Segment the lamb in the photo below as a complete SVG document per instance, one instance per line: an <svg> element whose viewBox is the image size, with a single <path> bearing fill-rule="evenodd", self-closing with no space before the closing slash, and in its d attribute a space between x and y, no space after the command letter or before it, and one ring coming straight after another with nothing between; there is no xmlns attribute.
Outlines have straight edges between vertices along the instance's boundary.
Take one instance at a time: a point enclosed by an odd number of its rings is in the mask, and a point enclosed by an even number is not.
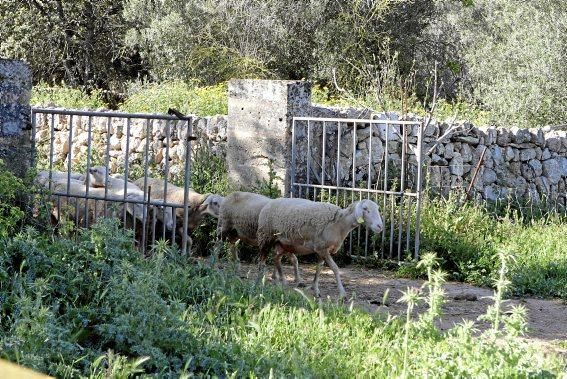
<svg viewBox="0 0 567 379"><path fill-rule="evenodd" d="M258 246L257 236L258 222L258 218L261 210L271 199L262 195L248 192L233 192L225 198L220 208L217 234L220 240L228 240L231 244L231 252L235 261L239 262L237 246L234 244L239 240L249 245ZM295 280L296 284L300 284L301 280L299 273L297 257L293 254L289 254L294 267ZM279 272L274 271L274 278L277 278ZM286 282L284 276L280 275L282 282ZM281 260L281 255L277 257Z"/></svg>
<svg viewBox="0 0 567 379"><path fill-rule="evenodd" d="M383 223L377 204L370 200L356 201L344 210L334 204L315 202L306 199L290 198L281 198L268 202L262 209L259 216L257 237L260 250L260 275L263 275L267 255L272 247L276 246L276 257L275 262L277 271L281 273L281 268L278 257L286 253L294 253L299 255L318 254L318 262L314 282L315 296L320 297L318 282L323 261L327 263L334 273L341 298L347 296L340 278L339 270L332 257L338 250L349 232L359 225L364 224L374 232L379 233L383 228Z"/></svg>
<svg viewBox="0 0 567 379"><path fill-rule="evenodd" d="M210 215L215 218L218 218L221 205L224 199L222 196L214 194L200 194L190 189L189 188L188 199L189 212L188 217L188 229L191 230L197 227L206 214ZM184 189L167 182L167 195L165 191L164 179L151 178L148 176L146 185L151 188L151 196L156 198L165 199L167 203L184 204ZM183 219L184 213L183 207L178 207L175 211L176 216ZM144 187L144 178L140 178L134 183L142 188ZM178 231L183 234L182 225Z"/></svg>

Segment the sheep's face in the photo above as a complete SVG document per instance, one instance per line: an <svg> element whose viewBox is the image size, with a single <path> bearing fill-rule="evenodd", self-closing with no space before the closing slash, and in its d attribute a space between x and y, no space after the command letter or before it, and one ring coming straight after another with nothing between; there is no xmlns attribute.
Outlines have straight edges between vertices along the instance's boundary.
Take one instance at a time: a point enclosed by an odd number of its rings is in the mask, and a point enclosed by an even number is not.
<svg viewBox="0 0 567 379"><path fill-rule="evenodd" d="M95 166L90 168L88 172L90 184L95 187L104 187L106 182L106 167L102 166Z"/></svg>
<svg viewBox="0 0 567 379"><path fill-rule="evenodd" d="M378 205L374 202L370 200L364 200L356 204L355 210L355 216L358 222L362 224L363 223L370 229L377 234L383 230L383 222L382 218L380 214Z"/></svg>
<svg viewBox="0 0 567 379"><path fill-rule="evenodd" d="M219 195L213 194L207 197L207 198L202 204L199 209L199 210L205 214L208 214L218 219L220 212L220 208L225 198Z"/></svg>

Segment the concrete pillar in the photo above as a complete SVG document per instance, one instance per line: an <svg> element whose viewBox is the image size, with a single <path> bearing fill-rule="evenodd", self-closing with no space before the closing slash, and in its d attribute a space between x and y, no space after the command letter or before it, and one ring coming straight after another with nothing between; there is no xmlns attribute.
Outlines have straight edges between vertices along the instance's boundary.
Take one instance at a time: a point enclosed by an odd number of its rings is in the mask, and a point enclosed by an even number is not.
<svg viewBox="0 0 567 379"><path fill-rule="evenodd" d="M29 103L32 85L31 71L28 65L21 61L0 59L0 157L6 164L8 169L20 177L24 177L30 167L33 157L33 148L31 138L31 111Z"/></svg>
<svg viewBox="0 0 567 379"><path fill-rule="evenodd" d="M269 169L268 162L273 160L273 168L277 176L276 181L282 195L288 193L290 183L291 149L291 135L292 117L297 116L308 116L310 109L311 83L302 81L256 80L230 80L228 89L229 93L228 106L228 127L227 132L228 142L227 159L230 179L238 187L248 189L259 184L264 178L267 182Z"/></svg>

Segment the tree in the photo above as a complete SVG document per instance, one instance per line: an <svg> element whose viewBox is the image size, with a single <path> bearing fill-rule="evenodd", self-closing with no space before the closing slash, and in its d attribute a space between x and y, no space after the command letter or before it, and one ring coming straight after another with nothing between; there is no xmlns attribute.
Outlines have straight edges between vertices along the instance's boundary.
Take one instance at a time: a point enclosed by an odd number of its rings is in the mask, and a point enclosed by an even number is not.
<svg viewBox="0 0 567 379"><path fill-rule="evenodd" d="M86 89L101 88L108 88L117 82L126 78L136 77L142 70L140 58L133 49L127 49L123 42L128 25L122 16L122 1L106 0L23 0L7 1L0 1L0 18L5 21L0 25L0 34L7 37L0 41L0 54L13 58L23 59L31 64L35 81L45 81L51 83L63 82L74 87L80 86Z"/></svg>

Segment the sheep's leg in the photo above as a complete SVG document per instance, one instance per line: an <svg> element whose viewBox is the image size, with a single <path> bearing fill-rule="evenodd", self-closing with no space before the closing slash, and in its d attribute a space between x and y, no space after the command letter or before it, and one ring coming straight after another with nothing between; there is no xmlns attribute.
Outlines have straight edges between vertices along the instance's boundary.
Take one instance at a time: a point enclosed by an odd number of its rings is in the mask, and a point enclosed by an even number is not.
<svg viewBox="0 0 567 379"><path fill-rule="evenodd" d="M319 282L319 278L322 266L325 261L323 257L319 257L318 263L317 263L315 275L314 279L313 284L315 295L316 297L320 297Z"/></svg>
<svg viewBox="0 0 567 379"><path fill-rule="evenodd" d="M294 271L295 280L295 284L298 286L300 286L302 285L302 281L300 275L298 264L298 260L295 254L291 253L290 252L289 257L293 265Z"/></svg>
<svg viewBox="0 0 567 379"><path fill-rule="evenodd" d="M276 244L276 255L274 259L274 265L275 263L274 272L274 279L279 279L283 285L287 285L287 282L283 273L282 267L281 264L281 260L285 252L282 247L278 244L277 246Z"/></svg>
<svg viewBox="0 0 567 379"><path fill-rule="evenodd" d="M346 297L346 292L342 284L342 282L340 276L339 268L338 267L332 258L331 255L327 254L326 256L325 254L325 260L328 265L332 270L334 272L337 284L339 290L339 294L340 298L342 298Z"/></svg>

